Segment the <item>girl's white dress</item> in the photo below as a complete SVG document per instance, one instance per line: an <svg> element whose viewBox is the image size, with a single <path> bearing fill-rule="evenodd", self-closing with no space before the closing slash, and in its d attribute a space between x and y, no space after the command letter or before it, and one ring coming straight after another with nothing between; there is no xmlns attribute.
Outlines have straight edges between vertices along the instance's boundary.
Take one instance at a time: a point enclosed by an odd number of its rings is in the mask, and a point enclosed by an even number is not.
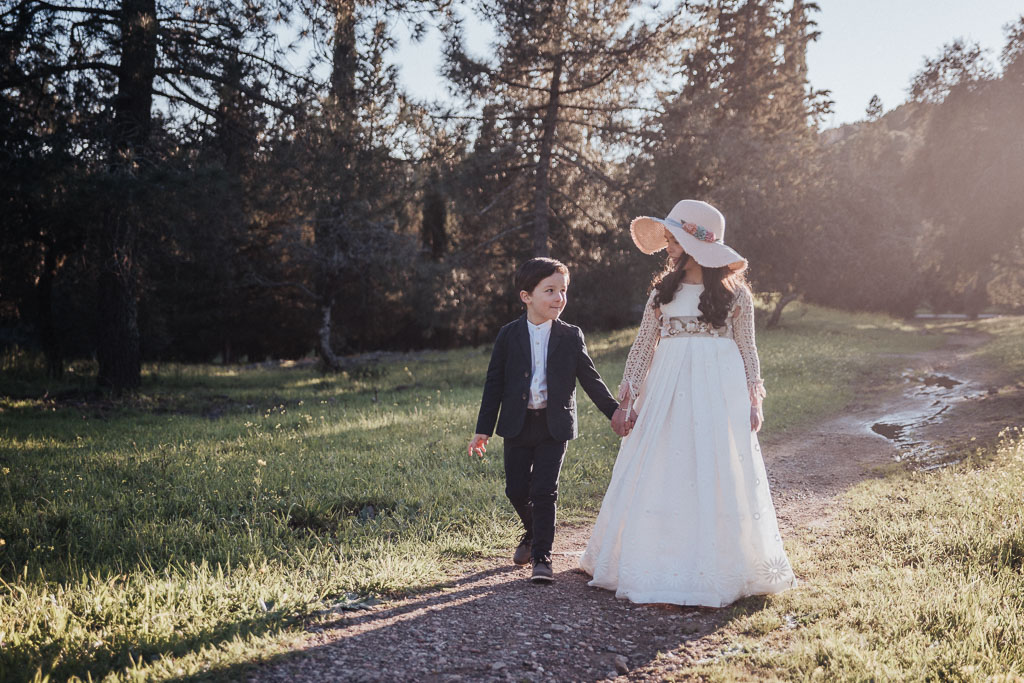
<svg viewBox="0 0 1024 683"><path fill-rule="evenodd" d="M606 494L580 566L594 578L589 585L616 591L616 596L640 603L666 603L720 607L745 596L779 592L797 583L783 547L756 433L750 429L750 407L764 396L753 334L753 300L747 288L738 290L726 327L714 331L694 322L703 286L683 284L671 302L656 310L651 297L628 359L620 397L628 390L636 401L638 420L631 434L623 439Z"/></svg>

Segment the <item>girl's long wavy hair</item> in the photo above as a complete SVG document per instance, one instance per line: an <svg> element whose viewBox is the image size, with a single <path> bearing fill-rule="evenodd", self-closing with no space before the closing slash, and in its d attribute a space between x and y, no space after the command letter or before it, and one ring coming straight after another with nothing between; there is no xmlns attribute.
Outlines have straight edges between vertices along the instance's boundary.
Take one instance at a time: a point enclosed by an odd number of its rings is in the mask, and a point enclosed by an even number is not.
<svg viewBox="0 0 1024 683"><path fill-rule="evenodd" d="M700 294L699 308L701 315L697 318L716 327L724 326L736 294L740 287L747 286L743 272L737 273L727 266L714 268L702 268L704 291ZM652 282L652 287L656 291L653 302L655 306L659 307L673 300L684 275L684 266L690 256L684 252L678 261L669 259L664 270L656 275Z"/></svg>

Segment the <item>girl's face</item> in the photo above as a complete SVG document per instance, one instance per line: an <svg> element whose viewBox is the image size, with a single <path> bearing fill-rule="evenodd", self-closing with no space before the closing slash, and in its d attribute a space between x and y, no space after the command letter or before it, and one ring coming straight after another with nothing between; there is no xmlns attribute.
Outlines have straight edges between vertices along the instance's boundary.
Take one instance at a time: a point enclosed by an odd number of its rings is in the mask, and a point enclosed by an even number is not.
<svg viewBox="0 0 1024 683"><path fill-rule="evenodd" d="M670 230L666 228L664 232L667 243L666 251L673 262L678 263L680 259L685 257L687 261L689 257L685 252L683 248L676 239Z"/></svg>
<svg viewBox="0 0 1024 683"><path fill-rule="evenodd" d="M562 272L557 272L540 281L532 292L520 291L520 298L526 304L528 319L535 325L558 318L567 303L568 278Z"/></svg>

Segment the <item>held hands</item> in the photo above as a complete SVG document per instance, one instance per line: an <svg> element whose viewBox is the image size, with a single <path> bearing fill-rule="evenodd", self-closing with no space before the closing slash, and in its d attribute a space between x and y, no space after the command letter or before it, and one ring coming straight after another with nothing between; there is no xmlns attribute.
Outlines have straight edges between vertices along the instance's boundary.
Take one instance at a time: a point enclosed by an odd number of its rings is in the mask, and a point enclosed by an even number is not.
<svg viewBox="0 0 1024 683"><path fill-rule="evenodd" d="M623 408L620 407L615 410L611 419L611 426L615 434L621 437L628 435L628 430L625 425L626 421L627 421L626 414Z"/></svg>
<svg viewBox="0 0 1024 683"><path fill-rule="evenodd" d="M637 413L631 409L628 416L624 407L620 406L613 414L611 421L611 425L613 430L618 436L623 437L627 436L631 431L637 420Z"/></svg>
<svg viewBox="0 0 1024 683"><path fill-rule="evenodd" d="M481 458L483 457L486 451L486 446L489 440L489 436L485 434L475 434L468 446L468 453L471 457L476 451L476 455Z"/></svg>

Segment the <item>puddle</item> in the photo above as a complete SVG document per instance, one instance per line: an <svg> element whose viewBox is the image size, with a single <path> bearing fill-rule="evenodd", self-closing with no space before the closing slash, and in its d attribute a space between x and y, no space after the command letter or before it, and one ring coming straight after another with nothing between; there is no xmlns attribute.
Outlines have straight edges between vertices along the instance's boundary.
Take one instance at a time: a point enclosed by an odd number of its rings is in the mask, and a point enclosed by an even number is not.
<svg viewBox="0 0 1024 683"><path fill-rule="evenodd" d="M901 437L905 429L903 425L880 422L872 425L871 429L876 433L888 439L896 441Z"/></svg>
<svg viewBox="0 0 1024 683"><path fill-rule="evenodd" d="M937 386L946 389L951 389L964 383L946 375L935 375L933 374L924 376L921 380L923 384L927 387Z"/></svg>
<svg viewBox="0 0 1024 683"><path fill-rule="evenodd" d="M907 386L897 411L886 414L884 420L869 425L871 431L895 444L900 450L895 460L908 463L920 470L927 471L952 464L959 460L950 460L948 455L937 447L921 439L918 432L924 427L942 422L944 414L955 403L981 394L983 392L972 391L968 383L949 375L933 373L922 374L907 370L902 376Z"/></svg>

